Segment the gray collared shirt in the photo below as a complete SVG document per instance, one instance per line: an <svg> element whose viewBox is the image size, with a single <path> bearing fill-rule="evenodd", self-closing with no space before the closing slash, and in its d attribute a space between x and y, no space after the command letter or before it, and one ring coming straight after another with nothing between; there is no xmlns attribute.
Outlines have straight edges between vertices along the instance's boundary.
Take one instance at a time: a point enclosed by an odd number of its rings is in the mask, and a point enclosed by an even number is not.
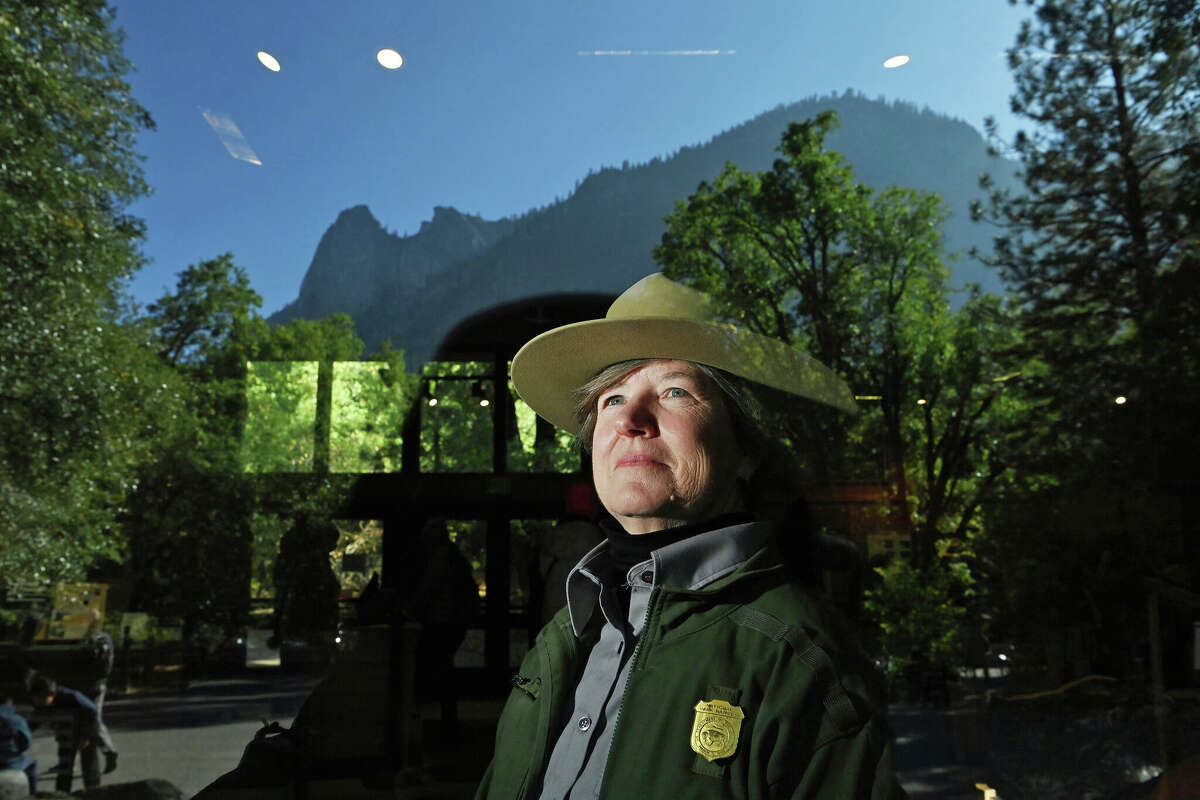
<svg viewBox="0 0 1200 800"><path fill-rule="evenodd" d="M600 577L611 563L606 541L587 554L567 578L567 604L575 636L580 636L598 606L605 619L599 639L591 651L576 689L572 709L551 753L540 796L542 800L591 799L599 795L632 661L631 657L644 626L651 592L661 585L697 590L733 571L764 545L770 528L766 523L750 522L703 532L653 552L650 559L632 567L624 576L629 588L628 612L623 618L618 593L621 587L604 583Z"/></svg>

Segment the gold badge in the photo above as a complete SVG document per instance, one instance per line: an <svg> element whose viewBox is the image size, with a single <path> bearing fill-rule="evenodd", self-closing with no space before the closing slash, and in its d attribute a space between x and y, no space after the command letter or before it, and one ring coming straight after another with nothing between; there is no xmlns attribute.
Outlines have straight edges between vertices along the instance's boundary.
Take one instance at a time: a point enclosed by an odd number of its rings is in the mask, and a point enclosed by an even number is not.
<svg viewBox="0 0 1200 800"><path fill-rule="evenodd" d="M741 708L722 700L699 701L694 708L696 712L691 738L691 749L709 762L732 755L737 747L741 723L745 716Z"/></svg>

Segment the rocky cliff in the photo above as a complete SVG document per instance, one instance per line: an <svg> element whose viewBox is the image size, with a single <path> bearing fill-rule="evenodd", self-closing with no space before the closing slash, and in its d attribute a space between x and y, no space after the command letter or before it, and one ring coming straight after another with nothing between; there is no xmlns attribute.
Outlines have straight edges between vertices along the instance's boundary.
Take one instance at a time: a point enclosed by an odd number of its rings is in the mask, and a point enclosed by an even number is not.
<svg viewBox="0 0 1200 800"><path fill-rule="evenodd" d="M323 235L301 285L298 298L272 316L273 323L296 318L319 318L337 311L345 312L358 320L372 305L386 308L428 291L430 282L467 258L485 251L511 232L514 224L509 220L489 221L447 207L435 206L432 220L423 222L416 234L406 237L387 232L364 204L343 210Z"/></svg>
<svg viewBox="0 0 1200 800"><path fill-rule="evenodd" d="M386 232L363 205L344 211L322 238L296 301L271 318L275 322L297 317L312 318L343 310L351 315L370 350L385 338L408 353L410 365L429 357L444 334L459 320L492 306L530 296L563 292L600 292L616 294L637 279L657 269L650 255L664 228L663 219L677 201L686 199L702 180L711 180L728 160L749 171L769 168L781 135L789 122L809 118L829 107L837 111L842 127L830 135L826 145L846 156L858 180L876 188L898 185L938 192L953 213L944 230L947 252L964 252L972 246L988 249L990 232L970 221L968 211L981 173L990 172L1001 185L1015 185L1013 164L989 156L982 136L969 125L908 104L874 101L849 93L838 97L815 98L771 110L706 142L640 165L604 168L585 177L568 199L508 220L488 221L439 206L416 235L402 238ZM977 282L998 290L998 280L980 263L962 258L953 265L955 283Z"/></svg>

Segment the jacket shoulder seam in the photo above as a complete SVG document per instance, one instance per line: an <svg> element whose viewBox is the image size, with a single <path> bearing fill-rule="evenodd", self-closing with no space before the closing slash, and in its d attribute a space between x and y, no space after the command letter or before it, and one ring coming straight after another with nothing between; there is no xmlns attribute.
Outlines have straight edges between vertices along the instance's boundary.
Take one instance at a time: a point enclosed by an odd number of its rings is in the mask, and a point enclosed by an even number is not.
<svg viewBox="0 0 1200 800"><path fill-rule="evenodd" d="M864 722L839 679L838 671L828 653L807 634L801 627L784 622L768 612L741 605L728 616L734 623L754 630L774 641L787 643L800 661L830 687L822 700L822 705L834 723L835 731L832 736L816 743L818 748L834 738L838 738L859 728Z"/></svg>

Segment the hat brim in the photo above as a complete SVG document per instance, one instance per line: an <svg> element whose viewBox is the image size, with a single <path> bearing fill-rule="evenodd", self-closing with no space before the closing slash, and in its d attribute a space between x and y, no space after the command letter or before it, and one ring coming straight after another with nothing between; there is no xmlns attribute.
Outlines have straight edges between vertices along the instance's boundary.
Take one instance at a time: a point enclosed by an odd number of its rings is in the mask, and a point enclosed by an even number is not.
<svg viewBox="0 0 1200 800"><path fill-rule="evenodd" d="M831 406L852 414L858 412L848 386L831 370L808 355L773 338L741 329L731 324L715 324L672 317L639 317L635 318L590 320L566 325L541 334L525 344L513 359L511 374L515 390L534 411L558 427L577 435L580 426L575 416L574 392L608 365L625 360L645 358L680 359L715 367L747 380Z"/></svg>

